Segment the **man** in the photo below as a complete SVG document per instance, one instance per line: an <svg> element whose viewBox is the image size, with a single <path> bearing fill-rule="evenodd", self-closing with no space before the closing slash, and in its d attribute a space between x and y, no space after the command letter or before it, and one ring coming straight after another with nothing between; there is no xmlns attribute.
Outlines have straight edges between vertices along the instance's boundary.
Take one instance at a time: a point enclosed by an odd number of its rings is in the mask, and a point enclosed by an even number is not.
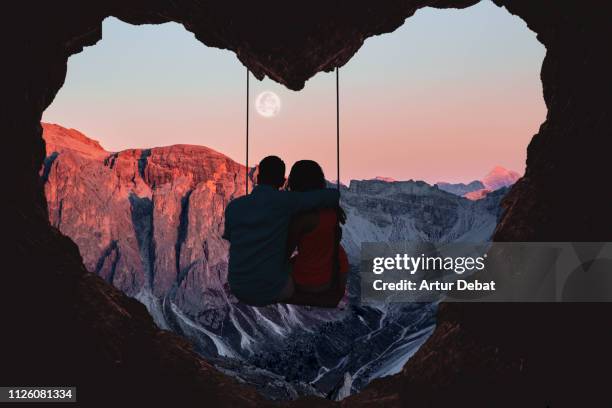
<svg viewBox="0 0 612 408"><path fill-rule="evenodd" d="M339 193L334 189L326 189L304 192L278 191L285 183L285 163L277 156L268 156L259 163L256 186L250 194L231 201L227 206L225 212L225 229L223 237L230 242L228 279L231 290L238 299L250 305L261 306L274 303L288 299L294 293L294 288L286 252L288 229L291 218L297 213L314 209L337 207L339 200Z"/></svg>

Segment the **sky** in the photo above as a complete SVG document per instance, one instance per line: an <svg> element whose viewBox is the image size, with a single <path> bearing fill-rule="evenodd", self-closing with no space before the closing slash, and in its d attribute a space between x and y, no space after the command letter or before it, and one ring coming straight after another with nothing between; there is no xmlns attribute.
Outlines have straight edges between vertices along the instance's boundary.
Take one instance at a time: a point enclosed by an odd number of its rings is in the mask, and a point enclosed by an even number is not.
<svg viewBox="0 0 612 408"><path fill-rule="evenodd" d="M465 182L481 178L497 164L519 172L524 172L527 145L546 117L539 71L546 51L523 21L487 0L465 10L421 9L395 32L370 38L351 60L340 69L341 127L341 181L382 176L402 180ZM242 163L245 159L245 68L230 51L206 47L178 23L133 26L108 17L103 23L103 40L69 58L66 82L43 116L43 120L79 130L98 141L109 151L186 143L208 146ZM319 73L307 82L303 91L292 91L266 78L262 82L251 77L251 138L249 161L251 165L269 154L280 155L290 167L298 159L314 159L322 165L328 179L335 180L335 73ZM280 97L281 107L276 117L265 117L257 113L254 100L263 91L272 91Z"/></svg>

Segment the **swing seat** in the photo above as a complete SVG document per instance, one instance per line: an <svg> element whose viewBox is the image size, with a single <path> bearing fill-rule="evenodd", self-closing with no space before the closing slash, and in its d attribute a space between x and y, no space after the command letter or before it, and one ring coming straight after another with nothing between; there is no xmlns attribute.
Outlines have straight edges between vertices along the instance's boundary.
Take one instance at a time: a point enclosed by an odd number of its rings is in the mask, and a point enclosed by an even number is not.
<svg viewBox="0 0 612 408"><path fill-rule="evenodd" d="M324 308L335 309L343 298L344 296L344 289L341 293L336 287L323 292L317 293L298 291L295 292L290 298L278 303L305 306L310 306Z"/></svg>

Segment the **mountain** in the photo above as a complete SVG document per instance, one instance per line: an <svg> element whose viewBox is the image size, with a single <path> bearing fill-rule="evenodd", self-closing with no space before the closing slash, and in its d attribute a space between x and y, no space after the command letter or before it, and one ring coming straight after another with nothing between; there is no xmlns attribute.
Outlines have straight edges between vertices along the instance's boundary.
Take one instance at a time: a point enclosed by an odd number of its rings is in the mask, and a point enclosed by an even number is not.
<svg viewBox="0 0 612 408"><path fill-rule="evenodd" d="M470 200L479 200L485 197L491 192L505 187L509 187L515 183L520 178L520 174L514 171L506 169L501 166L496 166L481 180L474 180L468 184L460 183L455 183L439 182L435 184L439 189L464 197Z"/></svg>
<svg viewBox="0 0 612 408"><path fill-rule="evenodd" d="M515 183L520 177L519 173L511 170L506 169L500 166L497 166L489 172L482 180L482 182L486 188L493 191L503 187L508 187Z"/></svg>
<svg viewBox="0 0 612 408"><path fill-rule="evenodd" d="M347 213L348 223L344 228L343 243L351 259L358 260L361 242L421 241L443 243L458 241L473 242L481 242L489 240L499 216L498 205L500 198L497 194L481 202L474 202L443 191L422 181L404 181L391 183L378 180L352 181L349 188L342 191L342 203Z"/></svg>
<svg viewBox="0 0 612 408"><path fill-rule="evenodd" d="M395 182L398 181L390 177L380 176L378 176L371 180L374 180L388 182Z"/></svg>
<svg viewBox="0 0 612 408"><path fill-rule="evenodd" d="M109 152L78 131L43 123L43 136L48 143L45 164L41 170L51 223L77 243L87 269L145 305L159 327L171 330L189 339L197 351L222 371L256 387L271 399L289 399L306 394L323 395L338 398L352 394L376 378L397 373L433 330L436 306L425 304L393 304L368 307L359 305L357 274L352 272L348 297L338 310L278 305L254 309L239 303L229 292L227 284L227 243L221 238L225 205L232 199L244 193L245 168L222 154L203 146L181 145ZM354 271L358 264L360 244L365 241L423 240L440 242L488 240L496 224L502 192L488 195L484 200L472 202L419 181L391 182L371 180L351 182L348 187L342 186L342 204L349 218L342 237Z"/></svg>
<svg viewBox="0 0 612 408"><path fill-rule="evenodd" d="M459 196L463 196L468 193L483 189L485 188L484 184L479 180L475 180L467 184L461 183L455 183L439 182L435 185L440 189Z"/></svg>
<svg viewBox="0 0 612 408"><path fill-rule="evenodd" d="M474 201L479 200L485 198L488 194L492 192L492 190L486 188L482 188L477 190L468 192L462 195L464 197L470 200Z"/></svg>
<svg viewBox="0 0 612 408"><path fill-rule="evenodd" d="M92 139L75 129L68 129L56 124L43 124L44 135L47 152L61 153L69 151L75 152L82 156L93 159L102 160L108 156L108 152L105 151L98 141Z"/></svg>

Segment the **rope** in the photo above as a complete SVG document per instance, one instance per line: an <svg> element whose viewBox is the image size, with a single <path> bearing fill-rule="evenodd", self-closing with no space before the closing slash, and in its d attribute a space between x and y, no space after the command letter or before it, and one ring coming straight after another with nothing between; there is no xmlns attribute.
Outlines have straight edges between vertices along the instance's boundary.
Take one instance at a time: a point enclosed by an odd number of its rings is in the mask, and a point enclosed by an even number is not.
<svg viewBox="0 0 612 408"><path fill-rule="evenodd" d="M340 205L338 201L338 206L336 210L336 226L334 236L333 266L332 277L330 284L330 288L333 290L339 290L341 287L340 276L340 243L341 237L340 214ZM337 187L338 193L340 196L340 121L339 123L340 115L339 92L339 68L336 68L336 144L337 174Z"/></svg>
<svg viewBox="0 0 612 408"><path fill-rule="evenodd" d="M339 68L336 68L336 141L337 183L337 189L340 193L340 124L339 89ZM249 103L249 70L247 67L246 74L246 157L245 161L246 165L246 194L248 194L249 176Z"/></svg>
<svg viewBox="0 0 612 408"><path fill-rule="evenodd" d="M339 91L339 68L336 68L336 143L337 175L337 189L340 193L340 124L339 122L340 118Z"/></svg>
<svg viewBox="0 0 612 408"><path fill-rule="evenodd" d="M339 274L340 270L339 251L341 235L341 230L339 216L340 207L338 203L335 237L335 242L333 258L333 268L332 281L330 287L338 290L340 286ZM341 190L340 187L340 109L339 86L339 68L336 68L336 160L337 164L336 168L337 178L336 185L339 195ZM246 188L245 192L248 196L249 180L249 95L249 80L250 74L247 67L246 74L246 162Z"/></svg>
<svg viewBox="0 0 612 408"><path fill-rule="evenodd" d="M246 165L246 170L245 168L246 175L245 180L246 178L246 189L245 194L248 195L249 189L249 70L247 67L246 74L246 161L245 159Z"/></svg>

